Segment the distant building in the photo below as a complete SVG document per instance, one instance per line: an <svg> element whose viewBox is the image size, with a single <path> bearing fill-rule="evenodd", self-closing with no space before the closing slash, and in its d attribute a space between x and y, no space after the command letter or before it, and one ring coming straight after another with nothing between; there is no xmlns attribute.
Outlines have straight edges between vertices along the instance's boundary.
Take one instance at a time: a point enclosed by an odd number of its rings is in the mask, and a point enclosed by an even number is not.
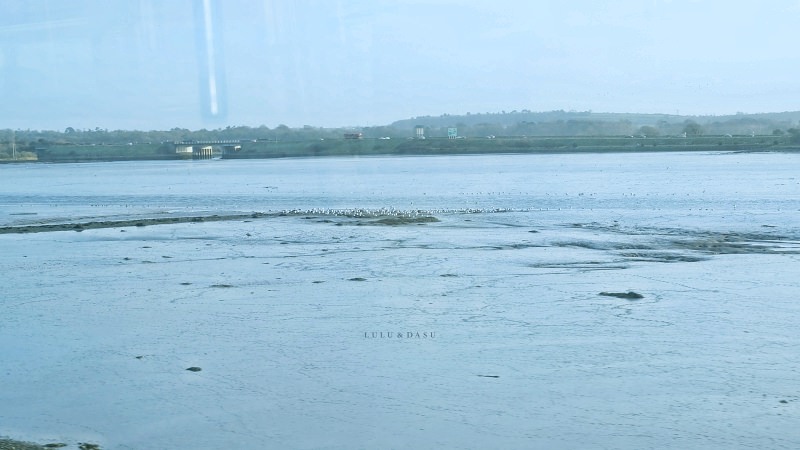
<svg viewBox="0 0 800 450"><path fill-rule="evenodd" d="M457 129L456 127L449 127L448 130L448 139L456 139L458 138Z"/></svg>
<svg viewBox="0 0 800 450"><path fill-rule="evenodd" d="M363 138L363 134L361 133L345 133L344 135L344 139L361 139Z"/></svg>
<svg viewBox="0 0 800 450"><path fill-rule="evenodd" d="M231 153L240 151L242 147L239 140L217 140L213 141L180 141L174 142L176 155L183 159L222 159L226 153Z"/></svg>
<svg viewBox="0 0 800 450"><path fill-rule="evenodd" d="M425 139L424 132L424 126L420 125L417 125L415 128L415 137L418 139Z"/></svg>
<svg viewBox="0 0 800 450"><path fill-rule="evenodd" d="M177 145L176 148L176 154L181 157L183 158L187 158L191 159L193 156L193 146L189 145Z"/></svg>

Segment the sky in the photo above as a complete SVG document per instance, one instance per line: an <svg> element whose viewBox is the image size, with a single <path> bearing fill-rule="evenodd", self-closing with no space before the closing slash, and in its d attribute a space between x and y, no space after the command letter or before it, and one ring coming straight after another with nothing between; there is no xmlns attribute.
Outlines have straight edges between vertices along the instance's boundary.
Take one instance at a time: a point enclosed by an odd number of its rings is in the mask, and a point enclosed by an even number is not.
<svg viewBox="0 0 800 450"><path fill-rule="evenodd" d="M800 110L800 0L741 1L695 0L216 0L4 0L0 21L0 129L189 129L214 129L229 126L375 126L417 116L526 110L539 111L563 110L713 115Z"/></svg>

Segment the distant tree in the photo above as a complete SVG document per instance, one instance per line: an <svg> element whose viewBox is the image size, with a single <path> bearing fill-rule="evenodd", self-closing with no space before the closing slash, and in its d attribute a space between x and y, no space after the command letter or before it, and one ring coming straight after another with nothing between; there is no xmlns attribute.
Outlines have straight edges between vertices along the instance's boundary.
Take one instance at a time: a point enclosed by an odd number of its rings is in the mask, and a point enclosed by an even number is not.
<svg viewBox="0 0 800 450"><path fill-rule="evenodd" d="M790 142L796 144L800 144L800 129L794 128L790 128L792 129L787 130L790 135Z"/></svg>
<svg viewBox="0 0 800 450"><path fill-rule="evenodd" d="M773 130L772 134L775 136L782 136L786 133L782 130L777 128Z"/></svg>
<svg viewBox="0 0 800 450"><path fill-rule="evenodd" d="M498 124L486 123L480 123L472 126L472 135L477 136L483 137L492 135L497 136L503 135L505 134L504 130L502 126Z"/></svg>
<svg viewBox="0 0 800 450"><path fill-rule="evenodd" d="M683 132L688 136L699 136L703 134L703 130L702 126L691 120L687 120L683 129Z"/></svg>
<svg viewBox="0 0 800 450"><path fill-rule="evenodd" d="M274 131L273 136L281 140L288 140L292 132L291 128L284 124L279 124Z"/></svg>
<svg viewBox="0 0 800 450"><path fill-rule="evenodd" d="M651 126L643 126L638 129L638 134L641 135L648 137L655 137L659 135L660 133L659 129L655 127Z"/></svg>

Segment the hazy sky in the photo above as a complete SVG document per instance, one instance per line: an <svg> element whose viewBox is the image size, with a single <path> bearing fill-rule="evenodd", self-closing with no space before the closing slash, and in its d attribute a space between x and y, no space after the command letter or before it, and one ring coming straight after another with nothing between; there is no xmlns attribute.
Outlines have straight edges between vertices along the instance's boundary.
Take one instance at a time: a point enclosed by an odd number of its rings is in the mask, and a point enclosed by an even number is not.
<svg viewBox="0 0 800 450"><path fill-rule="evenodd" d="M42 129L87 128L127 129L212 128L240 125L338 126L378 125L413 116L523 110L588 110L608 112L654 112L690 114L719 114L800 110L800 0L741 1L661 0L602 1L598 0L142 0L3 0L0 28L0 128Z"/></svg>

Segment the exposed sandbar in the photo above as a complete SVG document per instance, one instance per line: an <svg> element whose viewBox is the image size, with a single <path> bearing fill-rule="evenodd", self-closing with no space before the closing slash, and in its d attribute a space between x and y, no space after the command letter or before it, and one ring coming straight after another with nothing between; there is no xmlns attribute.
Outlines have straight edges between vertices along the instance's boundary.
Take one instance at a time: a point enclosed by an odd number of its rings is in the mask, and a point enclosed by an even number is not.
<svg viewBox="0 0 800 450"><path fill-rule="evenodd" d="M13 226L6 226L0 227L0 234L12 234L16 233L20 234L46 232L61 231L81 231L90 229L111 228L140 227L155 225L183 223L223 221L249 219L269 216L270 214L255 212L257 213L198 216L187 216L131 219L119 220L107 220L80 222L49 224L33 224Z"/></svg>

